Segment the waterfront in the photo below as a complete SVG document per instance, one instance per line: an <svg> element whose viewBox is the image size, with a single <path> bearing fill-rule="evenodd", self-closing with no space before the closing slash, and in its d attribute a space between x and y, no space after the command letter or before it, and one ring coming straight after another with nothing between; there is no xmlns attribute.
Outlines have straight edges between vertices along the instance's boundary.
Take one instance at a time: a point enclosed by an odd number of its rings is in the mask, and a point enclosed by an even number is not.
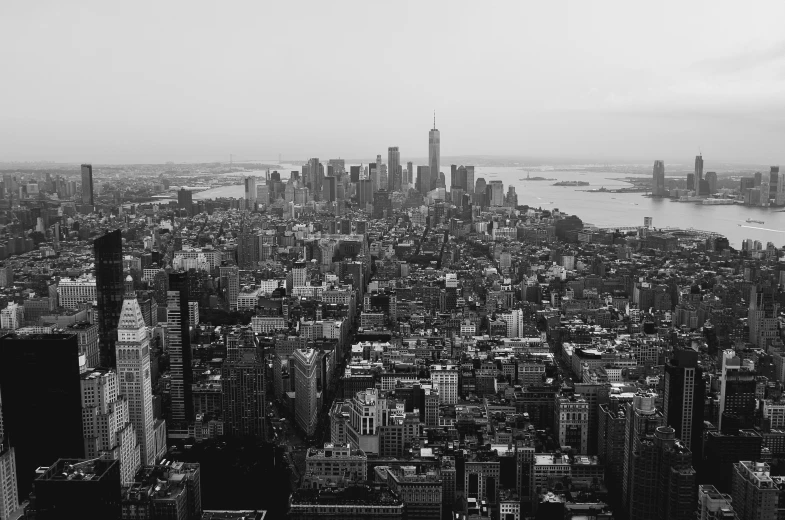
<svg viewBox="0 0 785 520"><path fill-rule="evenodd" d="M785 245L785 213L777 211L778 208L763 208L738 205L721 205L715 206L676 202L671 200L646 197L639 193L587 193L586 189L626 187L630 185L618 178L637 175L632 173L547 169L532 168L528 170L532 174L558 179L554 181L525 181L527 168L515 167L475 167L475 178L483 177L486 181L503 180L506 192L508 184L515 186L520 204L547 209L557 208L564 212L577 215L586 223L601 227L642 225L644 217L652 217L654 227L692 227L725 235L733 247L739 248L744 239L760 240L765 245L769 240L779 247ZM239 184L220 187L194 194L194 199L202 199L222 197L243 198L243 185ZM591 184L587 187L574 187L552 186L557 181L585 181ZM747 218L762 220L765 224L747 224ZM288 179L289 172L282 173L282 179ZM253 172L258 175L265 172Z"/></svg>

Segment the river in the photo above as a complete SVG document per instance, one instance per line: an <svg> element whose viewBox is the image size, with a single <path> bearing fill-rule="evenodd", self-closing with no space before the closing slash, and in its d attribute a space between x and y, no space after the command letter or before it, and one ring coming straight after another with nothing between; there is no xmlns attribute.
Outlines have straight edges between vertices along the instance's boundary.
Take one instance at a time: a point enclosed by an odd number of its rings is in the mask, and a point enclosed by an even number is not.
<svg viewBox="0 0 785 520"><path fill-rule="evenodd" d="M740 248L744 239L760 240L764 246L770 241L780 248L785 242L785 212L780 212L775 208L764 208L734 205L708 206L647 197L640 193L588 193L582 190L604 187L609 188L630 186L623 181L612 180L635 175L626 173L573 170L530 169L530 175L556 179L545 181L525 181L526 171L518 167L475 167L475 179L482 177L487 181L500 180L504 182L505 195L509 184L515 185L519 204L548 209L557 208L563 212L577 215L586 223L602 227L643 225L644 217L652 217L654 227L688 227L720 233L728 238L733 247ZM194 194L194 199L225 197L243 198L243 184L220 187ZM552 186L556 181L585 181L591 184L586 187L566 187ZM765 224L747 223L748 218L765 222ZM283 173L282 178L287 179L289 173Z"/></svg>

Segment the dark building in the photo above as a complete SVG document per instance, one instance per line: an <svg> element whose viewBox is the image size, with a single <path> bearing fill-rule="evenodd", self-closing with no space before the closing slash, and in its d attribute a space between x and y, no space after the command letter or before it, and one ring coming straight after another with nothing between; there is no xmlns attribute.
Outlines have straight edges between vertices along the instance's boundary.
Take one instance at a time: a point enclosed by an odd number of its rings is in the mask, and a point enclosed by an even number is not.
<svg viewBox="0 0 785 520"><path fill-rule="evenodd" d="M176 426L193 420L192 385L192 371L191 367L192 355L190 340L189 313L189 273L185 272L169 273L169 282L167 318L170 327L169 346L171 380L171 420Z"/></svg>
<svg viewBox="0 0 785 520"><path fill-rule="evenodd" d="M94 205L93 187L93 176L92 165L88 164L81 164L81 178L82 182L81 186L82 198L82 204L92 206Z"/></svg>
<svg viewBox="0 0 785 520"><path fill-rule="evenodd" d="M701 471L702 481L713 485L721 492L728 493L732 492L732 479L734 470L733 465L744 460L761 461L761 451L763 440L761 434L754 430L738 430L732 433L723 433L716 431L710 431L705 434Z"/></svg>
<svg viewBox="0 0 785 520"><path fill-rule="evenodd" d="M381 190L374 193L373 206L373 218L379 219L392 216L392 208L389 191Z"/></svg>
<svg viewBox="0 0 785 520"><path fill-rule="evenodd" d="M417 170L415 187L424 197L431 189L431 181L430 168L427 166L417 166Z"/></svg>
<svg viewBox="0 0 785 520"><path fill-rule="evenodd" d="M330 175L323 177L323 191L322 200L328 202L332 202L337 200L337 177Z"/></svg>
<svg viewBox="0 0 785 520"><path fill-rule="evenodd" d="M82 412L78 338L76 334L32 334L28 335L11 333L0 338L0 394L5 438L15 450L19 496L24 498L28 495L37 467L48 464L61 457L82 458L84 454L82 431Z"/></svg>
<svg viewBox="0 0 785 520"><path fill-rule="evenodd" d="M373 204L373 181L369 179L363 179L358 182L357 193L357 200L361 208L365 208L367 204Z"/></svg>
<svg viewBox="0 0 785 520"><path fill-rule="evenodd" d="M360 178L360 166L358 165L356 166L350 166L350 182L355 183L359 182Z"/></svg>
<svg viewBox="0 0 785 520"><path fill-rule="evenodd" d="M117 326L122 307L124 292L124 284L122 254L122 242L121 233L118 229L94 240L94 252L96 276L96 290L97 294L100 353L101 367L116 368L115 351L115 345L117 338Z"/></svg>
<svg viewBox="0 0 785 520"><path fill-rule="evenodd" d="M221 377L225 431L227 435L238 437L254 437L264 439L265 390L264 375L265 364L255 348L241 348L236 359L227 359L222 366Z"/></svg>
<svg viewBox="0 0 785 520"><path fill-rule="evenodd" d="M665 424L675 429L677 439L681 439L685 446L697 457L700 452L703 435L703 408L705 389L703 378L703 370L698 364L698 352L691 350L676 350L673 358L666 363L665 371L664 408Z"/></svg>
<svg viewBox="0 0 785 520"><path fill-rule="evenodd" d="M89 460L61 459L37 477L34 483L34 496L26 510L26 518L34 520L55 520L68 519L91 520L119 520L121 516L121 498L120 465L119 461L98 459Z"/></svg>
<svg viewBox="0 0 785 520"><path fill-rule="evenodd" d="M188 213L189 217L193 215L193 200L192 191L181 188L178 192L178 209L185 209Z"/></svg>
<svg viewBox="0 0 785 520"><path fill-rule="evenodd" d="M695 174L688 174L687 177L687 189L689 190L693 190L697 189L696 182Z"/></svg>

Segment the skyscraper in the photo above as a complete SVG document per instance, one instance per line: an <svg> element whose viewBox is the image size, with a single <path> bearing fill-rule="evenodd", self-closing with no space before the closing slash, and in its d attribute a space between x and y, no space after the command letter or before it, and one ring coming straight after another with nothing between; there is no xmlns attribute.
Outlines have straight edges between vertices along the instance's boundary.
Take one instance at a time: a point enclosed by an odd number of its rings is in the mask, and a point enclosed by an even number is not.
<svg viewBox="0 0 785 520"><path fill-rule="evenodd" d="M440 171L440 133L435 124L435 112L434 115L434 125L433 129L429 131L429 163L431 179L429 190L434 189L436 186Z"/></svg>
<svg viewBox="0 0 785 520"><path fill-rule="evenodd" d="M7 334L0 339L0 399L2 403L3 429L6 440L15 450L19 497L28 497L36 468L62 456L83 458L84 452L78 340L76 334Z"/></svg>
<svg viewBox="0 0 785 520"><path fill-rule="evenodd" d="M245 209L254 210L257 197L256 182L256 178L252 176L244 178L244 193Z"/></svg>
<svg viewBox="0 0 785 520"><path fill-rule="evenodd" d="M319 360L319 351L314 349L296 349L292 359L295 377L295 419L298 426L309 436L315 433L318 419L317 400L317 383Z"/></svg>
<svg viewBox="0 0 785 520"><path fill-rule="evenodd" d="M719 429L723 432L735 432L742 428L752 428L756 406L756 391L757 381L753 363L749 360L743 360L737 357L724 356L722 361L720 385L720 400L718 413L719 419Z"/></svg>
<svg viewBox="0 0 785 520"><path fill-rule="evenodd" d="M475 186L474 171L475 166L465 166L466 174L465 190L471 195L474 195Z"/></svg>
<svg viewBox="0 0 785 520"><path fill-rule="evenodd" d="M89 459L99 458L116 460L120 462L121 483L130 484L141 466L139 446L137 436L129 417L129 404L125 397L118 392L118 376L113 370L93 369L81 375L83 433L85 448L85 457Z"/></svg>
<svg viewBox="0 0 785 520"><path fill-rule="evenodd" d="M676 434L693 453L698 454L702 445L703 431L703 413L704 393L703 370L698 364L698 351L681 349L675 351L673 358L666 363L665 374L664 407L665 423L675 429Z"/></svg>
<svg viewBox="0 0 785 520"><path fill-rule="evenodd" d="M487 206L488 202L486 198L486 182L484 178L480 177L475 181L474 196L473 201L476 206L482 207Z"/></svg>
<svg viewBox="0 0 785 520"><path fill-rule="evenodd" d="M503 182L500 180L493 180L487 185L490 189L490 200L488 201L488 205L493 206L497 206L499 207L504 206L504 201Z"/></svg>
<svg viewBox="0 0 785 520"><path fill-rule="evenodd" d="M94 240L94 252L96 276L96 287L98 307L99 341L100 360L102 368L115 368L115 344L117 336L117 326L123 302L124 286L122 255L122 239L120 230L118 229Z"/></svg>
<svg viewBox="0 0 785 520"><path fill-rule="evenodd" d="M696 192L696 195L700 195L703 193L699 193L700 185L700 181L703 180L703 168L704 164L703 162L702 155L698 155L695 159L694 184Z"/></svg>
<svg viewBox="0 0 785 520"><path fill-rule="evenodd" d="M657 196L665 196L665 172L664 161L660 160L656 160L654 163L653 172L652 195Z"/></svg>
<svg viewBox="0 0 785 520"><path fill-rule="evenodd" d="M431 189L431 181L430 170L429 166L417 166L416 182L415 187L424 197Z"/></svg>
<svg viewBox="0 0 785 520"><path fill-rule="evenodd" d="M17 483L17 473L15 451L3 437L2 428L2 419L0 416L0 518L11 518L19 507L19 499Z"/></svg>
<svg viewBox="0 0 785 520"><path fill-rule="evenodd" d="M407 171L405 179L402 179L402 183L405 184L411 185L412 184L414 180L414 176L413 163L411 162L407 162L407 166L406 171Z"/></svg>
<svg viewBox="0 0 785 520"><path fill-rule="evenodd" d="M711 171L706 173L705 179L708 184L708 191L707 195L714 195L717 191L717 176L716 172Z"/></svg>
<svg viewBox="0 0 785 520"><path fill-rule="evenodd" d="M329 202L333 202L337 200L337 187L338 189L337 177L327 175L323 180L323 190L322 201Z"/></svg>
<svg viewBox="0 0 785 520"><path fill-rule="evenodd" d="M82 196L82 204L92 206L94 205L93 186L93 172L91 164L81 164L81 176L82 182L81 186Z"/></svg>
<svg viewBox="0 0 785 520"><path fill-rule="evenodd" d="M149 339L139 303L133 294L126 292L118 326L118 339L116 347L117 357L117 372L119 380L119 392L128 399L130 420L133 424L140 449L140 457L142 465L151 465L155 463L155 447L154 422L150 365Z"/></svg>
<svg viewBox="0 0 785 520"><path fill-rule="evenodd" d="M171 381L171 401L170 416L173 427L187 427L187 423L193 420L191 356L188 297L189 292L188 281L188 273L169 273L169 283L170 289L167 293L167 315Z"/></svg>
<svg viewBox="0 0 785 520"><path fill-rule="evenodd" d="M651 480L640 466L646 462L639 459L642 455L641 446L651 442L655 429L664 423L664 418L661 412L655 407L656 394L640 392L634 396L633 401L625 406L626 425L625 430L624 460L622 486L622 506L629 512L634 502L641 501L640 508L656 510L656 498L650 491L646 491L647 501L643 501L640 488L651 486Z"/></svg>
<svg viewBox="0 0 785 520"><path fill-rule="evenodd" d="M396 190L396 178L397 177L400 164L400 156L399 147L388 147L388 178L387 189L391 192Z"/></svg>
<svg viewBox="0 0 785 520"><path fill-rule="evenodd" d="M227 359L222 366L221 377L224 420L227 435L239 437L251 437L264 438L265 390L264 375L265 364L255 348L240 348L236 359Z"/></svg>

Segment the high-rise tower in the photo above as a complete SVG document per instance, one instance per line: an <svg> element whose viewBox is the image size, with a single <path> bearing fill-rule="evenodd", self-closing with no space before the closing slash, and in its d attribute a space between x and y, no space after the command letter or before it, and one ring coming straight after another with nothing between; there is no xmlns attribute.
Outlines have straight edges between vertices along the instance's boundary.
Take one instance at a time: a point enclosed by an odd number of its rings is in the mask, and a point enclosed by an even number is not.
<svg viewBox="0 0 785 520"><path fill-rule="evenodd" d="M293 363L295 378L295 419L299 427L309 436L315 433L318 419L317 398L317 381L319 362L319 351L314 349L296 349L293 356Z"/></svg>
<svg viewBox="0 0 785 520"><path fill-rule="evenodd" d="M92 206L94 205L93 190L93 172L91 164L81 164L81 175L82 183L81 187L82 197L82 204Z"/></svg>
<svg viewBox="0 0 785 520"><path fill-rule="evenodd" d="M439 177L440 169L440 133L435 124L435 111L434 113L434 124L433 129L429 131L429 163L431 179L429 190L436 188L437 181Z"/></svg>
<svg viewBox="0 0 785 520"><path fill-rule="evenodd" d="M172 421L172 427L183 427L193 419L192 390L191 385L192 379L188 295L188 273L181 273L170 273L169 278L170 289L167 293L167 312L171 381L171 402L170 417Z"/></svg>
<svg viewBox="0 0 785 520"><path fill-rule="evenodd" d="M224 418L228 435L239 437L246 437L250 436L264 439L265 390L264 373L265 365L255 348L240 348L236 359L227 359L222 366L221 373Z"/></svg>
<svg viewBox="0 0 785 520"><path fill-rule="evenodd" d="M388 147L388 175L387 190L391 192L397 190L395 189L400 186L399 167L400 169L400 156L399 147Z"/></svg>
<svg viewBox="0 0 785 520"><path fill-rule="evenodd" d="M116 346L117 358L117 371L119 379L119 391L128 400L130 420L134 426L140 449L141 461L143 465L155 465L155 447L154 422L150 365L149 338L139 303L133 294L126 293L118 326L118 341Z"/></svg>
<svg viewBox="0 0 785 520"><path fill-rule="evenodd" d="M665 195L665 170L664 161L660 160L655 160L653 170L652 191L652 195L657 196L661 196Z"/></svg>
<svg viewBox="0 0 785 520"><path fill-rule="evenodd" d="M121 233L118 229L94 240L94 251L96 278L96 288L98 305L99 347L101 366L107 368L115 368L115 345L117 334L117 325L122 307L124 290L124 284L122 258L122 242Z"/></svg>
<svg viewBox="0 0 785 520"><path fill-rule="evenodd" d="M698 362L698 352L691 350L677 350L674 354L674 358L668 361L665 368L664 412L666 424L674 428L676 434L693 453L698 454L702 445L703 431L703 414L704 392L703 372Z"/></svg>
<svg viewBox="0 0 785 520"><path fill-rule="evenodd" d="M244 178L244 193L245 209L254 210L257 198L256 181L256 177L251 176Z"/></svg>
<svg viewBox="0 0 785 520"><path fill-rule="evenodd" d="M700 187L701 180L703 180L703 169L704 165L702 155L697 155L695 160L694 183L696 194L700 195L699 191Z"/></svg>

